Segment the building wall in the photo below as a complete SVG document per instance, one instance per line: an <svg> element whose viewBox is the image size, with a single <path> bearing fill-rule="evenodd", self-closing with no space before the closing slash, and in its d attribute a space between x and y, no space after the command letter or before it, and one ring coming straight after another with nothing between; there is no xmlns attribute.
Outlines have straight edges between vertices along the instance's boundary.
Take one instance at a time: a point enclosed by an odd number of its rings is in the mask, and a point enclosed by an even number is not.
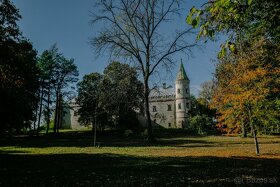
<svg viewBox="0 0 280 187"><path fill-rule="evenodd" d="M162 98L150 99L150 112L152 121L157 124L165 128L176 128L176 125L175 120L176 122L175 115L176 110L175 105L175 99L174 97L171 97L167 98Z"/></svg>
<svg viewBox="0 0 280 187"><path fill-rule="evenodd" d="M62 119L62 128L65 129L81 130L86 128L87 127L83 126L78 122L79 116L77 112L79 108L79 106L73 102L72 103L71 102L69 107L69 105L65 106L64 111L64 113Z"/></svg>
<svg viewBox="0 0 280 187"><path fill-rule="evenodd" d="M77 112L79 108L77 105L75 106L74 106L70 109L71 119L71 129L78 130L85 129L85 126L83 126L78 122L79 116Z"/></svg>

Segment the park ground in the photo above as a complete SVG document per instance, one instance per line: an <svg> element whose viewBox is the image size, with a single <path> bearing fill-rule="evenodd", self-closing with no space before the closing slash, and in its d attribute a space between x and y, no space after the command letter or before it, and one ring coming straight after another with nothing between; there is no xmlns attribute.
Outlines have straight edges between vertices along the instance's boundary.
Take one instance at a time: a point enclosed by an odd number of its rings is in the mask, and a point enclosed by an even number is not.
<svg viewBox="0 0 280 187"><path fill-rule="evenodd" d="M259 137L260 147L260 155L255 154L253 139L248 138L221 136L191 136L181 132L171 131L157 134L157 142L148 145L141 137L124 137L114 133L101 133L97 139L97 147L93 147L93 138L90 132L62 132L58 136L48 135L41 135L37 137L19 136L9 140L1 139L0 146L0 186L173 186L280 186L280 136L265 136Z"/></svg>

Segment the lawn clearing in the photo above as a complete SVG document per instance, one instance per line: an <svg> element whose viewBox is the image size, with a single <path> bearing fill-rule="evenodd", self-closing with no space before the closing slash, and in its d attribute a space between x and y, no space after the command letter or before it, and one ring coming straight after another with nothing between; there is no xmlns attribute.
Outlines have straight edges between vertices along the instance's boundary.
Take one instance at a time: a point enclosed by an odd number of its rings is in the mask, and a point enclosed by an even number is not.
<svg viewBox="0 0 280 187"><path fill-rule="evenodd" d="M93 147L92 137L89 133L63 133L59 137L45 136L31 138L27 137L16 138L12 141L2 141L0 147L0 177L0 186L111 186L185 186L202 185L213 186L236 185L240 184L249 185L258 185L279 186L280 180L280 137L265 137L259 138L261 155L255 155L253 140L249 138L229 137L219 136L191 137L184 135L169 137L161 136L155 144L151 145L147 145L142 139L136 138L125 138L110 134L101 135L98 139L99 148Z"/></svg>

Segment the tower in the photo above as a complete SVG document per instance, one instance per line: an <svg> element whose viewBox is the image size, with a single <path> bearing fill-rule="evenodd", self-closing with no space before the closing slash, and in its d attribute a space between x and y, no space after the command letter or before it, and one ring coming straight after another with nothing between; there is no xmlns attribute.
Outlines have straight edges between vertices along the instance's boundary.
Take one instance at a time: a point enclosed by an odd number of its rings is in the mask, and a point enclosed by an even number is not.
<svg viewBox="0 0 280 187"><path fill-rule="evenodd" d="M181 63L177 75L175 83L175 95L176 119L176 127L178 128L182 128L186 126L187 124L188 110L189 112L190 106L190 99L189 78L188 78L183 65L182 61L181 59Z"/></svg>

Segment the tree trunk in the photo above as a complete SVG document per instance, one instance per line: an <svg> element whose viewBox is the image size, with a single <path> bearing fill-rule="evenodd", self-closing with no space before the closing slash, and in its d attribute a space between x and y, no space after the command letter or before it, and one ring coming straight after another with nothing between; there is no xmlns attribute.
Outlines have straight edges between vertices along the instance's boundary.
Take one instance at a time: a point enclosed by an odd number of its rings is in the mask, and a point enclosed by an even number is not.
<svg viewBox="0 0 280 187"><path fill-rule="evenodd" d="M36 107L35 116L35 120L33 124L33 135L35 135L36 123L37 118L38 114L38 109Z"/></svg>
<svg viewBox="0 0 280 187"><path fill-rule="evenodd" d="M94 148L96 145L96 137L97 123L97 108L98 104L96 101L95 112L95 121L94 126L92 126L94 133Z"/></svg>
<svg viewBox="0 0 280 187"><path fill-rule="evenodd" d="M252 119L252 117L251 108L249 108L248 112L249 110L249 119L251 130L253 134L254 141L256 150L256 154L259 154L259 147L257 138L256 134L257 134L255 129L254 126Z"/></svg>
<svg viewBox="0 0 280 187"><path fill-rule="evenodd" d="M257 138L256 134L258 134L256 132L258 131L254 129L253 132L254 140L256 148L256 154L259 154L259 147Z"/></svg>
<svg viewBox="0 0 280 187"><path fill-rule="evenodd" d="M54 125L54 129L53 130L55 134L57 131L58 119L58 115L59 111L58 113L59 107L59 91L57 91L56 94L56 99L55 114Z"/></svg>
<svg viewBox="0 0 280 187"><path fill-rule="evenodd" d="M145 104L144 102L145 106L145 117L147 121L147 128L148 134L147 141L149 142L153 142L154 140L152 125L150 116L149 105L149 91L148 80L149 79L145 78L144 85L144 94Z"/></svg>
<svg viewBox="0 0 280 187"><path fill-rule="evenodd" d="M61 100L62 100L61 94L59 91L58 104L58 115L57 124L56 129L57 127L56 132L59 133L59 128L61 127L62 117L62 104Z"/></svg>
<svg viewBox="0 0 280 187"><path fill-rule="evenodd" d="M47 122L46 134L48 134L50 125L50 85L49 83L48 89L48 93L47 108L47 114L46 117L47 115L46 124Z"/></svg>
<svg viewBox="0 0 280 187"><path fill-rule="evenodd" d="M39 129L40 125L42 112L43 100L43 85L41 88L40 102L38 118L37 129L37 135L39 133Z"/></svg>

